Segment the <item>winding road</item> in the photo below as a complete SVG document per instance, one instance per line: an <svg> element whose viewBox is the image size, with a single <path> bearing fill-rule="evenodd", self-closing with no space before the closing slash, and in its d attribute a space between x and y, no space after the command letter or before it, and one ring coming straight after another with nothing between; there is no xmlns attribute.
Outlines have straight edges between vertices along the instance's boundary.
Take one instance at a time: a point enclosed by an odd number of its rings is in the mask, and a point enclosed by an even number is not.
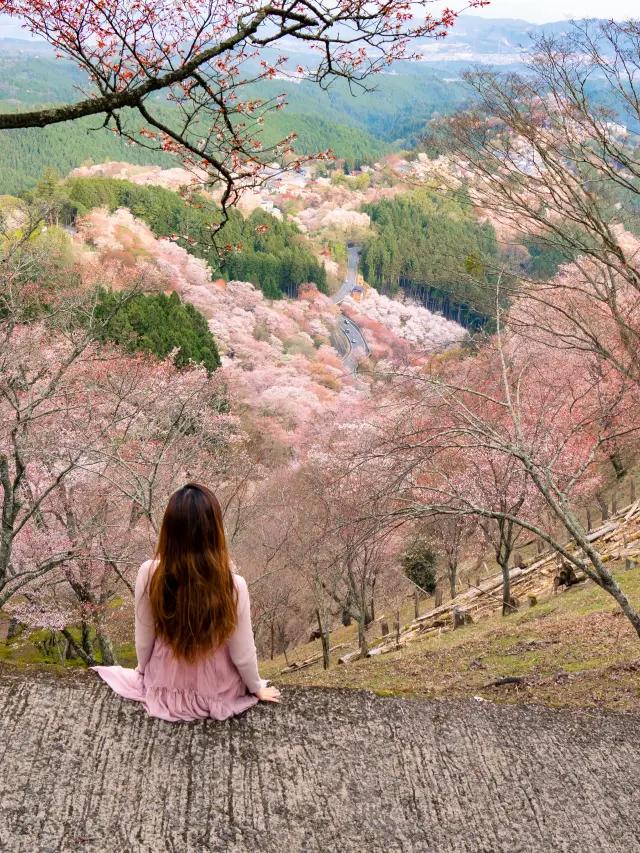
<svg viewBox="0 0 640 853"><path fill-rule="evenodd" d="M53 674L0 669L0 849L5 853L638 853L640 846L639 718L631 714L570 711L472 701L444 702L381 698L362 691L285 688L281 705L261 705L228 722L169 723L149 718L138 704L120 699L91 672Z"/></svg>
<svg viewBox="0 0 640 853"><path fill-rule="evenodd" d="M369 348L359 327L343 313L339 324L347 339L349 346L347 354L343 359L344 366L351 373L355 373L358 364L362 357L369 355ZM358 260L362 249L357 246L349 246L348 251L348 264L346 277L340 288L333 297L334 304L340 304L352 292L357 285Z"/></svg>

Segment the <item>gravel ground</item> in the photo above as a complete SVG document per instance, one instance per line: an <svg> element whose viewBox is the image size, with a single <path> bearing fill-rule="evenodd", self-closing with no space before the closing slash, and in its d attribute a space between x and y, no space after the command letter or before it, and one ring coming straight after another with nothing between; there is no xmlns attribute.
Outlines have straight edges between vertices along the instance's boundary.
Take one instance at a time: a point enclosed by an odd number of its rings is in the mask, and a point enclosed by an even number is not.
<svg viewBox="0 0 640 853"><path fill-rule="evenodd" d="M89 672L60 676L0 670L0 849L5 853L269 853L570 853L640 852L640 791L638 730L638 716L552 710L525 706L500 706L486 702L429 702L375 697L368 692L286 689L281 706L262 705L227 723L170 724L148 718L139 705L121 700Z"/></svg>

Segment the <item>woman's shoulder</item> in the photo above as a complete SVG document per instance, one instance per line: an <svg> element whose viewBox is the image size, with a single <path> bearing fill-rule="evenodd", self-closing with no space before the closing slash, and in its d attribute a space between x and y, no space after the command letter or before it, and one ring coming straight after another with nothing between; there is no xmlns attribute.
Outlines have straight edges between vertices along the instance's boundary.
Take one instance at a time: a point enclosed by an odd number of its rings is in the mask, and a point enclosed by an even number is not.
<svg viewBox="0 0 640 853"><path fill-rule="evenodd" d="M241 576L237 574L233 574L233 577L237 592L237 606L241 609L245 607L249 599L249 594L248 585L245 579Z"/></svg>
<svg viewBox="0 0 640 853"><path fill-rule="evenodd" d="M159 561L156 559L150 559L142 563L138 571L137 580L140 581L146 581L155 570L159 564Z"/></svg>
<svg viewBox="0 0 640 853"><path fill-rule="evenodd" d="M245 592L249 589L246 581L240 574L234 573L233 575L233 579L239 592Z"/></svg>

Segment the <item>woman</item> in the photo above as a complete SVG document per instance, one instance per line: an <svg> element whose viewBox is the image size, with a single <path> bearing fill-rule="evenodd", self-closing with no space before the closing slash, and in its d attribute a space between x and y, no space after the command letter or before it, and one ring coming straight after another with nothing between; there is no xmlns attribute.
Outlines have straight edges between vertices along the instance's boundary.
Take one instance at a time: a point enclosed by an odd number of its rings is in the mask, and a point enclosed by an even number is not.
<svg viewBox="0 0 640 853"><path fill-rule="evenodd" d="M279 702L280 692L259 677L251 620L248 590L245 580L232 572L224 532L220 505L213 493L206 487L190 483L171 496L163 518L155 558L141 565L135 585L135 642L138 665L134 671L118 666L93 668L120 696L142 702L149 715L170 721L188 721L210 717L221 720L244 711L259 701Z"/></svg>

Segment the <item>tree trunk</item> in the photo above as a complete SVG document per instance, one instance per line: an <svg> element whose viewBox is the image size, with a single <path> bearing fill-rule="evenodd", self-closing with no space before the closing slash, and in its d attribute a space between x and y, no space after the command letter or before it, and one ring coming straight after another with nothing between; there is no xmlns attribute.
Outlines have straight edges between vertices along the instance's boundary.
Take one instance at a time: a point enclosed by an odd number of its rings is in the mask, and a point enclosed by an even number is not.
<svg viewBox="0 0 640 853"><path fill-rule="evenodd" d="M366 617L362 616L358 619L358 637L360 653L360 658L366 658L368 651L368 645L366 637L365 618Z"/></svg>
<svg viewBox="0 0 640 853"><path fill-rule="evenodd" d="M616 475L616 479L620 480L623 478L627 469L618 450L610 455L610 460L614 469Z"/></svg>
<svg viewBox="0 0 640 853"><path fill-rule="evenodd" d="M510 576L508 562L508 560L501 562L501 567L503 579L503 600L502 615L505 616L512 610L511 604L510 581Z"/></svg>
<svg viewBox="0 0 640 853"><path fill-rule="evenodd" d="M617 602L638 635L640 638L640 616L627 597L608 570L604 565L597 567L603 589L609 593Z"/></svg>
<svg viewBox="0 0 640 853"><path fill-rule="evenodd" d="M634 503L636 499L636 495L635 480L633 476L629 478L630 494L630 503Z"/></svg>
<svg viewBox="0 0 640 853"><path fill-rule="evenodd" d="M275 633L275 628L274 624L271 624L270 629L270 660L274 660L274 655Z"/></svg>
<svg viewBox="0 0 640 853"><path fill-rule="evenodd" d="M69 642L62 634L58 635L57 634L55 647L57 656L59 661L61 665L65 665L68 653L69 646Z"/></svg>
<svg viewBox="0 0 640 853"><path fill-rule="evenodd" d="M418 619L420 615L420 600L419 591L416 587L414 590L414 615L415 619Z"/></svg>
<svg viewBox="0 0 640 853"><path fill-rule="evenodd" d="M7 634L7 642L15 638L20 632L20 624L19 620L15 617L11 617L9 622Z"/></svg>
<svg viewBox="0 0 640 853"><path fill-rule="evenodd" d="M596 498L598 505L601 511L602 521L606 521L609 517L609 512L607 503L606 498L601 494L597 494Z"/></svg>
<svg viewBox="0 0 640 853"><path fill-rule="evenodd" d="M450 594L452 600L456 597L456 584L457 566L449 564L448 568L448 572L450 588Z"/></svg>
<svg viewBox="0 0 640 853"><path fill-rule="evenodd" d="M93 648L91 645L91 654L89 655L85 650L82 645L78 643L67 628L61 630L61 632L68 642L70 648L72 648L75 654L84 662L87 667L95 666L97 662L93 653Z"/></svg>
<svg viewBox="0 0 640 853"><path fill-rule="evenodd" d="M96 636L100 651L102 665L107 666L112 666L116 665L117 661L111 640L106 632L100 627L96 629Z"/></svg>
<svg viewBox="0 0 640 853"><path fill-rule="evenodd" d="M326 629L327 625L323 625L323 621L321 617L320 609L318 608L316 612L321 637L323 660L323 669L328 670L330 667L330 655L329 651L330 649L328 632Z"/></svg>
<svg viewBox="0 0 640 853"><path fill-rule="evenodd" d="M85 656L82 660L88 659L93 661L90 665L95 665L96 660L95 657L95 652L91 638L89 624L83 621L82 624L82 647ZM65 636L69 639L66 633Z"/></svg>

